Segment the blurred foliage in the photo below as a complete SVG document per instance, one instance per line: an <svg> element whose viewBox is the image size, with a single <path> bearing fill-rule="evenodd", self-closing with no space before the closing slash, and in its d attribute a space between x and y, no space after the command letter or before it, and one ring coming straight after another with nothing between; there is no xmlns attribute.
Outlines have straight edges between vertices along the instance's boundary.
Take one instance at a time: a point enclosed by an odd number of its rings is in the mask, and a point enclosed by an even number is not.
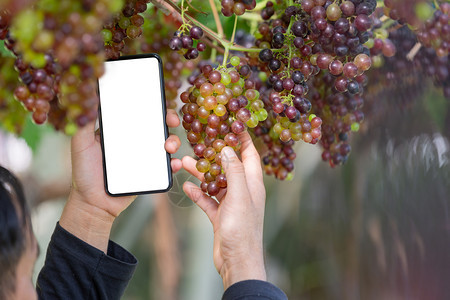
<svg viewBox="0 0 450 300"><path fill-rule="evenodd" d="M344 167L332 171L322 164L304 184L299 210L293 213L284 225L276 239L270 244L269 253L278 259L289 272L291 281L291 289L288 293L290 299L449 299L448 279L450 275L450 199L450 144L436 129L441 127L447 109L437 108L442 104L433 91L408 110L389 113L389 122L382 122L369 132L354 141L354 153ZM411 122L405 126L400 126L400 115L407 115ZM430 105L432 99L437 99L436 106ZM442 134L448 134L448 128L443 130Z"/></svg>

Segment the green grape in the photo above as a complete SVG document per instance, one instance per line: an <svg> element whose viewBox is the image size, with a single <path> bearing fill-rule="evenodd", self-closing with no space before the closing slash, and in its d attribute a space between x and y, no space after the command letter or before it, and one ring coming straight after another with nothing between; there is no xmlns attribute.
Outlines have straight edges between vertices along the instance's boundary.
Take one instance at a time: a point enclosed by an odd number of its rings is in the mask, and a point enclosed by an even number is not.
<svg viewBox="0 0 450 300"><path fill-rule="evenodd" d="M45 55L42 53L36 53L29 57L28 58L30 63L33 67L37 69L44 68L46 64Z"/></svg>
<svg viewBox="0 0 450 300"><path fill-rule="evenodd" d="M104 29L101 31L104 41L106 42L110 42L112 38L112 32L108 29Z"/></svg>
<svg viewBox="0 0 450 300"><path fill-rule="evenodd" d="M218 104L214 109L214 113L218 116L220 117L226 114L227 110L226 107L222 104Z"/></svg>
<svg viewBox="0 0 450 300"><path fill-rule="evenodd" d="M261 122L266 120L268 116L268 112L264 109L260 109L262 110L259 110L256 114L258 121L260 121Z"/></svg>
<svg viewBox="0 0 450 300"><path fill-rule="evenodd" d="M65 126L64 130L65 134L69 136L74 136L77 131L77 127L75 123L69 123Z"/></svg>
<svg viewBox="0 0 450 300"><path fill-rule="evenodd" d="M294 179L294 175L291 171L290 174L289 172L285 180L290 181L292 181Z"/></svg>
<svg viewBox="0 0 450 300"><path fill-rule="evenodd" d="M252 115L248 121L245 123L251 128L253 128L257 126L258 124L258 118L254 115Z"/></svg>
<svg viewBox="0 0 450 300"><path fill-rule="evenodd" d="M284 128L283 127L280 123L276 123L273 127L273 131L277 134L279 135L282 132Z"/></svg>
<svg viewBox="0 0 450 300"><path fill-rule="evenodd" d="M422 20L423 21L425 21L431 18L432 17L435 10L429 3L425 2L420 2L416 4L415 8L415 12L418 18Z"/></svg>
<svg viewBox="0 0 450 300"><path fill-rule="evenodd" d="M123 29L127 29L128 26L130 26L131 22L129 18L123 17L119 20L118 24L119 26L119 27Z"/></svg>
<svg viewBox="0 0 450 300"><path fill-rule="evenodd" d="M32 47L38 51L43 51L43 52L52 47L52 46L54 42L54 35L50 32L46 30L42 30L38 35L35 40Z"/></svg>
<svg viewBox="0 0 450 300"><path fill-rule="evenodd" d="M222 73L221 76L221 80L219 81L225 85L227 85L231 83L231 76L227 73Z"/></svg>
<svg viewBox="0 0 450 300"><path fill-rule="evenodd" d="M124 0L107 0L109 1L104 1L107 6L108 6L108 10L112 12L117 12L122 9L124 2Z"/></svg>
<svg viewBox="0 0 450 300"><path fill-rule="evenodd" d="M231 65L233 65L235 67L239 65L240 63L240 58L237 56L233 56L230 60Z"/></svg>
<svg viewBox="0 0 450 300"><path fill-rule="evenodd" d="M274 129L274 127L272 127L269 132L269 136L273 139L271 140L277 140L279 137L279 133L277 133Z"/></svg>
<svg viewBox="0 0 450 300"><path fill-rule="evenodd" d="M263 82L267 81L268 77L266 73L264 72L259 72L258 75L259 79Z"/></svg>
<svg viewBox="0 0 450 300"><path fill-rule="evenodd" d="M196 167L199 172L205 173L209 171L210 166L210 162L208 160L204 159L200 159L196 164Z"/></svg>
<svg viewBox="0 0 450 300"><path fill-rule="evenodd" d="M284 128L289 128L290 124L291 124L290 120L286 117L283 117L280 121L281 126Z"/></svg>
<svg viewBox="0 0 450 300"><path fill-rule="evenodd" d="M41 12L30 9L27 9L18 14L14 20L13 24L11 27L11 35L16 39L27 45L31 44L34 39L42 28L43 16Z"/></svg>
<svg viewBox="0 0 450 300"><path fill-rule="evenodd" d="M355 124L354 122L351 126L351 130L354 132L358 132L360 127L360 124L355 122Z"/></svg>

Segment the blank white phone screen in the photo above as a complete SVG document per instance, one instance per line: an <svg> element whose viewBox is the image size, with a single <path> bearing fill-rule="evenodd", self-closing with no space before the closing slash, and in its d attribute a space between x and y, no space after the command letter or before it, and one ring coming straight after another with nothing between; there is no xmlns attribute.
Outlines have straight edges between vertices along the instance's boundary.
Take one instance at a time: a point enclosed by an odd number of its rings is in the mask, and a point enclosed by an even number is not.
<svg viewBox="0 0 450 300"><path fill-rule="evenodd" d="M165 126L163 117L165 113L163 109L159 63L155 57L111 61L105 62L105 73L99 80L99 93L100 99L105 173L107 191L111 194L130 194L165 190L169 188L170 182L169 175L168 155L164 148L165 138Z"/></svg>

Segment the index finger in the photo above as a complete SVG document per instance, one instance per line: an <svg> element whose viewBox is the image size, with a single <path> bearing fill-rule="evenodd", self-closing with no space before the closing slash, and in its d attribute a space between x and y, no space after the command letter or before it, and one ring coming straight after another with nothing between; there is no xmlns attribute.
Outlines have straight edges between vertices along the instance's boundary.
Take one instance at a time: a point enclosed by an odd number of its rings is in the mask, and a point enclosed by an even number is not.
<svg viewBox="0 0 450 300"><path fill-rule="evenodd" d="M87 124L83 127L79 128L71 140L71 148L73 153L76 153L82 151L87 148L91 146L95 141L95 121L91 121L91 122Z"/></svg>
<svg viewBox="0 0 450 300"><path fill-rule="evenodd" d="M256 179L262 181L263 177L261 165L261 160L259 155L254 145L251 137L246 130L238 135L239 139L241 142L241 146L240 153L241 151L242 162L244 166L246 175L248 179Z"/></svg>
<svg viewBox="0 0 450 300"><path fill-rule="evenodd" d="M178 116L178 115L175 110L171 109L167 109L166 122L168 126L172 128L177 127L180 125L180 120Z"/></svg>

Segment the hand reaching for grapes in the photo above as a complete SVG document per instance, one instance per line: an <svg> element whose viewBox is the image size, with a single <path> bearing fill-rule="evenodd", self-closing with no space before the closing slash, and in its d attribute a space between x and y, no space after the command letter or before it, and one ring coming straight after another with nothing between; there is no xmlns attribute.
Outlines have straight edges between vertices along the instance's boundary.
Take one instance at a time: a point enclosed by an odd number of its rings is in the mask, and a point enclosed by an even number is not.
<svg viewBox="0 0 450 300"><path fill-rule="evenodd" d="M213 226L214 234L214 263L223 280L225 290L234 283L244 280L253 279L266 280L266 276L263 255L263 227L265 203L265 191L259 155L254 146L250 136L246 131L238 135L242 143L241 151L242 157L242 163L230 146L222 149L222 164L227 178L228 186L226 191L221 191L216 197L220 204L206 194L196 185L190 182L186 182L183 187L186 193L208 216ZM200 180L203 180L203 174L196 169L196 161L190 157L184 157L182 161L185 169Z"/></svg>
<svg viewBox="0 0 450 300"><path fill-rule="evenodd" d="M133 202L136 196L118 197L111 197L106 194L104 185L102 157L99 132L94 132L95 123L92 122L79 130L73 137L71 143L72 169L72 186L70 195L63 212L60 222L61 226L79 238L99 249L106 252L111 228L114 219ZM179 149L181 143L179 138L171 134L165 143L165 148L167 152L173 154ZM180 123L178 116L174 110L169 109L167 113L166 122L169 127L177 127ZM178 172L182 166L180 159L172 159L171 164L173 173Z"/></svg>

